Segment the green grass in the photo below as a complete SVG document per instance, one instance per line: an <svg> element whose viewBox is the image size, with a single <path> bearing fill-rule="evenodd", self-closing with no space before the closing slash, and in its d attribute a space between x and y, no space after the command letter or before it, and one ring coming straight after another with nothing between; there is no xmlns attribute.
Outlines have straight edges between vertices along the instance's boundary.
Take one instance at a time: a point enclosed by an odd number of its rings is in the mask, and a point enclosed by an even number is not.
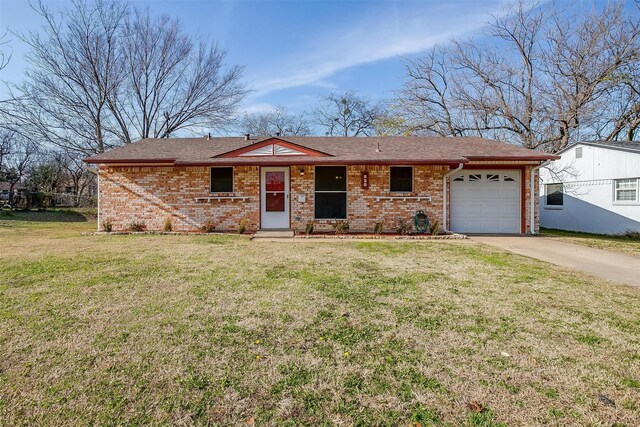
<svg viewBox="0 0 640 427"><path fill-rule="evenodd" d="M62 209L52 209L41 211L36 210L24 211L19 210L15 211L5 210L0 210L0 221L25 222L86 222L95 219L96 213L95 209L85 208Z"/></svg>
<svg viewBox="0 0 640 427"><path fill-rule="evenodd" d="M639 425L640 419L638 400L640 373L640 292L636 289L613 285L541 262L467 242L252 242L243 237L182 235L82 235L95 229L95 220L72 220L78 213L61 211L52 213L18 213L0 222L0 425L310 425L393 425L478 426L529 425ZM601 393L616 402L616 407L604 406L597 398Z"/></svg>
<svg viewBox="0 0 640 427"><path fill-rule="evenodd" d="M615 251L632 255L640 255L640 239L639 235L605 235L589 233L575 232L563 230L547 229L542 228L540 232L541 236L553 238L569 242L595 248Z"/></svg>

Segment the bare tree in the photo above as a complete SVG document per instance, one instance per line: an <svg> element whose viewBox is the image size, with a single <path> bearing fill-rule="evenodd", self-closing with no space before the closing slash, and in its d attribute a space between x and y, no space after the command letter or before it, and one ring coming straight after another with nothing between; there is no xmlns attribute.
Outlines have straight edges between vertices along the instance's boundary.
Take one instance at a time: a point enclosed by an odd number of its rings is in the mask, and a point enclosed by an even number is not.
<svg viewBox="0 0 640 427"><path fill-rule="evenodd" d="M626 68L637 69L640 65L640 28L637 17L628 14L623 3L610 3L599 13L591 13L581 20L573 16L568 19L554 18L552 27L547 33L542 68L551 79L546 92L550 101L556 108L552 115L558 128L554 136L550 139L552 151L561 150L573 139L572 132L582 131L583 135L590 134L593 123L597 122L614 100L610 96L623 81L620 77Z"/></svg>
<svg viewBox="0 0 640 427"><path fill-rule="evenodd" d="M305 136L311 133L305 114L289 114L284 106L278 106L270 111L245 114L241 120L240 127L243 134L249 134L261 136L271 136L275 135L290 136Z"/></svg>
<svg viewBox="0 0 640 427"><path fill-rule="evenodd" d="M14 207L15 203L15 189L17 184L24 180L34 163L38 157L40 152L37 145L32 141L19 134L15 134L9 141L9 145L8 153L3 160L4 164L3 169L0 174L0 181L9 182L9 206Z"/></svg>
<svg viewBox="0 0 640 427"><path fill-rule="evenodd" d="M609 101L608 108L602 109L601 114L597 116L595 127L596 138L609 141L618 140L633 140L638 139L640 127L640 64L635 64L623 68L616 73L614 79L618 82L604 98Z"/></svg>
<svg viewBox="0 0 640 427"><path fill-rule="evenodd" d="M153 18L148 10L131 12L126 0L74 0L71 6L56 14L41 3L34 7L44 21L42 31L19 35L30 48L27 58L29 65L24 84L12 87L10 107L1 106L1 112L17 131L42 144L85 155L102 152L112 147L146 137L165 137L180 130L216 127L228 122L246 91L240 81L242 67L225 68L225 52L213 44L199 41L185 34L178 22L167 17Z"/></svg>
<svg viewBox="0 0 640 427"><path fill-rule="evenodd" d="M457 82L452 74L454 65L449 51L441 46L436 46L427 52L424 56L411 61L405 61L405 68L408 78L397 102L400 111L399 115L406 118L405 126L406 132L442 136L463 136L469 129L468 125L463 124L464 116L458 107L458 101L454 99L453 92Z"/></svg>
<svg viewBox="0 0 640 427"><path fill-rule="evenodd" d="M9 41L7 37L8 35L8 31L5 31L0 37L0 70L4 69L10 61L12 56L12 52L5 52L4 47L8 45Z"/></svg>
<svg viewBox="0 0 640 427"><path fill-rule="evenodd" d="M0 178L5 166L5 162L12 153L14 149L13 144L13 140L15 137L15 132L8 130L4 129L0 129Z"/></svg>
<svg viewBox="0 0 640 427"><path fill-rule="evenodd" d="M56 156L43 155L41 159L32 166L29 172L26 182L27 189L31 192L42 192L49 196L53 196L57 192L60 185L64 180L64 174L60 165L55 157Z"/></svg>
<svg viewBox="0 0 640 427"><path fill-rule="evenodd" d="M125 65L126 83L124 90L111 92L108 101L120 129L119 136L125 142L130 142L132 138L167 137L181 129L202 127L218 128L228 123L236 108L248 91L241 82L242 66L225 67L226 52L218 47L216 43L207 43L185 34L177 20L164 15L157 18L151 16L149 9L137 10L125 23L122 37L121 56Z"/></svg>
<svg viewBox="0 0 640 427"><path fill-rule="evenodd" d="M405 136L417 133L416 129L412 129L406 116L395 104L391 104L384 107L383 112L374 120L374 134L380 136Z"/></svg>
<svg viewBox="0 0 640 427"><path fill-rule="evenodd" d="M478 39L455 41L449 46L432 48L423 58L407 61L407 80L398 101L409 119L409 128L418 133L422 132L440 135L476 135L490 137L532 148L540 148L555 152L577 139L594 136L596 132L619 135L622 129L635 129L631 119L637 116L635 92L629 87L627 101L616 113L613 108L624 85L633 85L633 79L626 70L637 70L640 62L640 34L637 17L626 14L623 3L610 3L598 12L593 12L581 18L558 10L556 6L519 2L503 15L494 18L487 28L488 42ZM608 123L603 123L603 117L608 117Z"/></svg>
<svg viewBox="0 0 640 427"><path fill-rule="evenodd" d="M373 102L366 98L359 95L352 90L342 94L330 94L322 98L320 105L314 109L315 122L323 131L326 135L333 136L372 136L375 132L375 124L377 119L382 116L384 112L384 108L382 104Z"/></svg>
<svg viewBox="0 0 640 427"><path fill-rule="evenodd" d="M19 124L22 132L28 132L30 137L62 148L87 154L101 152L118 142L108 138L109 112L107 102L108 96L120 86L122 78L119 65L121 61L118 45L121 25L127 13L127 6L123 2L107 0L93 0L89 2L74 0L71 7L59 13L55 13L40 3L34 8L44 20L43 32L31 32L20 37L31 48L26 57L29 67L26 73L27 81L18 88L20 100L15 103L14 115L19 118Z"/></svg>
<svg viewBox="0 0 640 427"><path fill-rule="evenodd" d="M95 184L96 178L96 174L88 170L81 156L75 155L72 153L60 152L55 154L55 160L64 176L65 181L73 187L76 198L75 205L78 206L82 197L87 195L89 189Z"/></svg>

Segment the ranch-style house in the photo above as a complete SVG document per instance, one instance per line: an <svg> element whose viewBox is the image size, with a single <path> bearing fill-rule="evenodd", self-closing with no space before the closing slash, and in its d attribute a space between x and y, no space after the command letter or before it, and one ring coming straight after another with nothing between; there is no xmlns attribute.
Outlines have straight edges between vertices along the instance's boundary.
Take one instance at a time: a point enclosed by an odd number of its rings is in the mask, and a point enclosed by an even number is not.
<svg viewBox="0 0 640 427"><path fill-rule="evenodd" d="M386 230L393 231L401 220L410 222L417 211L423 211L444 230L463 233L488 233L535 234L538 227L538 198L535 193L540 165L558 156L486 139L469 137L428 137L406 136L382 137L221 137L146 139L87 158L86 162L97 165L99 178L98 224L111 223L113 232L128 230L132 222L145 223L147 230L162 230L165 223L171 221L173 231L200 231L205 223L214 224L217 231L236 231L242 221L248 231L263 229L288 229L302 232L310 221L317 231L329 231L337 221L348 221L351 231L372 232L377 222L384 221Z"/></svg>

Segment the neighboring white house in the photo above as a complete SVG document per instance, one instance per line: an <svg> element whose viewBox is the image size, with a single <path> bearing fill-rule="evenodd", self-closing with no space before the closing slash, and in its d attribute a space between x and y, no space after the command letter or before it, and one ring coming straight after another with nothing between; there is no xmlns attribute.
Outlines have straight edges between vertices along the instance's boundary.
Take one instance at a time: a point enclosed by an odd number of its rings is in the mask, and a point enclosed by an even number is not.
<svg viewBox="0 0 640 427"><path fill-rule="evenodd" d="M569 146L558 153L562 159L554 161L546 168L541 169L540 208L540 225L546 228L588 232L602 234L619 234L630 230L640 232L640 142L579 142Z"/></svg>

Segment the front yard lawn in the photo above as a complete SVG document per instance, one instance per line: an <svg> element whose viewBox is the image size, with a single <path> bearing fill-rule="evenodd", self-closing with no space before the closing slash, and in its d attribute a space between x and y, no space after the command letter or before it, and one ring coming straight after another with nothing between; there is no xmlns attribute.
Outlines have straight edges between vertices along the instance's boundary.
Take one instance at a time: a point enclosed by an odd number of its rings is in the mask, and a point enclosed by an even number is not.
<svg viewBox="0 0 640 427"><path fill-rule="evenodd" d="M331 425L470 426L527 425L640 425L640 291L609 283L533 260L468 242L253 242L243 237L199 236L84 236L79 233L95 229L95 222L34 222L0 219L0 425Z"/></svg>
<svg viewBox="0 0 640 427"><path fill-rule="evenodd" d="M608 250L633 255L640 255L640 235L636 236L612 235L604 235L552 229L541 229L540 234L542 236L556 239L567 242L595 248Z"/></svg>

